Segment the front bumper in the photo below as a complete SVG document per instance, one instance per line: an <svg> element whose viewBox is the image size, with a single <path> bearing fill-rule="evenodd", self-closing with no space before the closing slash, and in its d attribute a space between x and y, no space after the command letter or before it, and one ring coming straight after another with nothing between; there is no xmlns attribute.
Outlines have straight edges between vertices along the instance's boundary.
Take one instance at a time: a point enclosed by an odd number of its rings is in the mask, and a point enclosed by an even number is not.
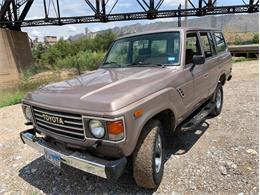
<svg viewBox="0 0 260 195"><path fill-rule="evenodd" d="M35 136L35 131L32 129L20 132L20 136L23 142L28 145L42 153L47 149L56 153L61 157L61 164L63 163L89 173L114 181L120 177L124 171L127 161L125 157L120 159L111 161L98 158L87 153L76 152L61 148L53 144L46 142L43 138Z"/></svg>

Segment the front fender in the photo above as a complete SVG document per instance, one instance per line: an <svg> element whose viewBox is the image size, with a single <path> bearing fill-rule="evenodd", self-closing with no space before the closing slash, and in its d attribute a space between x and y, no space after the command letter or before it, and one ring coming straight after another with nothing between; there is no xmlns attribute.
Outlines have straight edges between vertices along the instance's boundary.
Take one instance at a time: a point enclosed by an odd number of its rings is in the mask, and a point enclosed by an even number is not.
<svg viewBox="0 0 260 195"><path fill-rule="evenodd" d="M161 90L142 99L124 108L125 112L126 131L127 137L124 149L124 154L128 156L131 155L134 150L142 130L146 123L157 114L164 110L171 110L173 113L176 120L183 114L184 110L184 106L181 98L179 94L176 89L172 88L166 88ZM143 109L144 111L141 117L137 118L134 117L134 112L139 109Z"/></svg>

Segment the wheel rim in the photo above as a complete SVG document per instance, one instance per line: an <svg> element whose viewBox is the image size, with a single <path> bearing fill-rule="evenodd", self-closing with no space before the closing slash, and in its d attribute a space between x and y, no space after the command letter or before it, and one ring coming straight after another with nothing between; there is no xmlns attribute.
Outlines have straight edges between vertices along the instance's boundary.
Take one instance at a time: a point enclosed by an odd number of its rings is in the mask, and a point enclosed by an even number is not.
<svg viewBox="0 0 260 195"><path fill-rule="evenodd" d="M221 106L222 100L221 94L221 90L219 88L216 95L216 108L219 110Z"/></svg>
<svg viewBox="0 0 260 195"><path fill-rule="evenodd" d="M160 134L159 133L156 140L155 151L155 167L156 173L160 173L159 172L161 168L162 160L162 143Z"/></svg>

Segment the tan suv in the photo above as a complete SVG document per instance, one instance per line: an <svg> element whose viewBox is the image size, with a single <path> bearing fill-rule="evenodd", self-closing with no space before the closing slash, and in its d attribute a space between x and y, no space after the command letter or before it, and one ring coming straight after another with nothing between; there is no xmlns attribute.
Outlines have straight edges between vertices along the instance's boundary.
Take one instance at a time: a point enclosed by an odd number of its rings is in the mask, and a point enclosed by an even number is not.
<svg viewBox="0 0 260 195"><path fill-rule="evenodd" d="M114 41L98 70L79 76L73 79L51 84L29 93L24 97L22 106L28 125L33 125L33 128L25 131L20 134L23 142L44 153L45 158L57 166L68 165L111 180L117 180L125 170L127 163L131 164L132 172L137 185L147 188L157 188L163 177L165 148L165 137L174 133L176 129L183 131L192 130L199 124L205 120L208 115L215 116L221 113L223 101L223 86L227 80L231 80L231 57L221 31L212 29L177 28L168 30L163 30L124 36Z"/></svg>

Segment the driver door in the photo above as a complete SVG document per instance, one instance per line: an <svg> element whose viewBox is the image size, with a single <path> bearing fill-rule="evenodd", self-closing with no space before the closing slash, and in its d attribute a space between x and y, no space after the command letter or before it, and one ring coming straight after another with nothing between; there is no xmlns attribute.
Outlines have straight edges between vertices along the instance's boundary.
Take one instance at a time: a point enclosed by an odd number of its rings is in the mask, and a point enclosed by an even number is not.
<svg viewBox="0 0 260 195"><path fill-rule="evenodd" d="M208 93L208 68L205 64L197 65L194 66L192 60L194 55L202 55L202 51L201 46L199 39L198 33L196 32L188 32L186 36L186 57L185 66L190 72L192 76L193 82L193 92L194 90L191 106L193 108L199 104L207 97Z"/></svg>

